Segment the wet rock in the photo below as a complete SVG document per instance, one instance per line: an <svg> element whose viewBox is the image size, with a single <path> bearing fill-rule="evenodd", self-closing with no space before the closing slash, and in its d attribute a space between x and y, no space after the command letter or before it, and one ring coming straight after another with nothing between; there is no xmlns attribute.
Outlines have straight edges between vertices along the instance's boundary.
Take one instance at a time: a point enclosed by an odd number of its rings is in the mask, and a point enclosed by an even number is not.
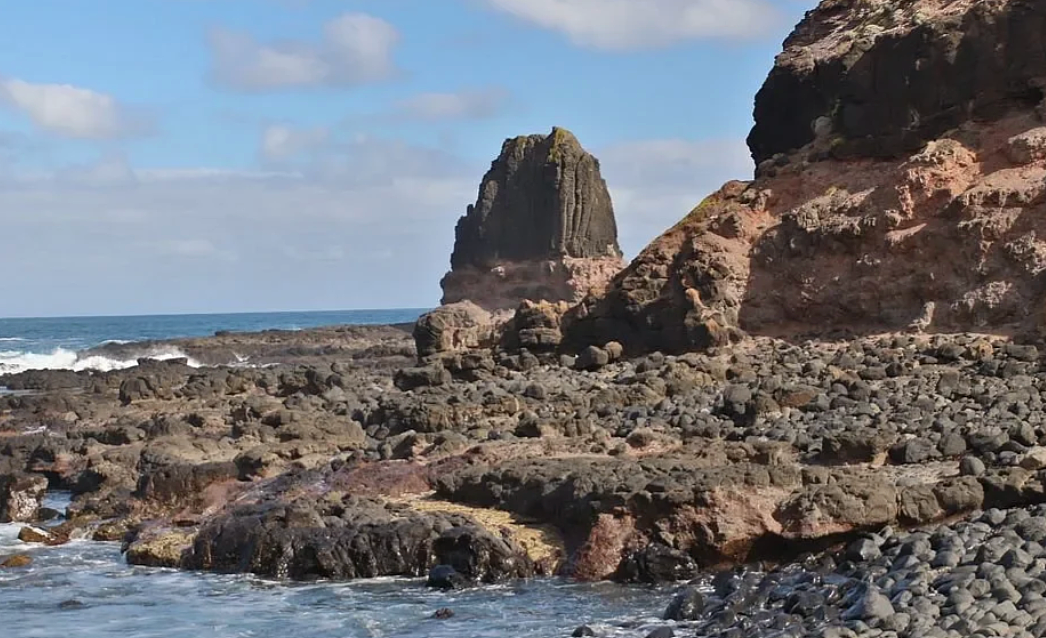
<svg viewBox="0 0 1046 638"><path fill-rule="evenodd" d="M845 611L841 617L845 620L882 621L892 616L895 612L894 608L889 599L872 586L866 586L864 591L857 599L852 606Z"/></svg>
<svg viewBox="0 0 1046 638"><path fill-rule="evenodd" d="M0 559L0 568L11 569L27 567L33 563L32 559L30 556L23 554L16 554Z"/></svg>
<svg viewBox="0 0 1046 638"><path fill-rule="evenodd" d="M429 572L427 582L427 586L439 589L448 590L462 589L468 587L473 583L467 577L461 574L449 565L435 565Z"/></svg>
<svg viewBox="0 0 1046 638"><path fill-rule="evenodd" d="M663 615L664 620L687 621L691 621L699 619L705 608L705 598L699 589L693 586L688 586L674 596Z"/></svg>
<svg viewBox="0 0 1046 638"><path fill-rule="evenodd" d="M654 583L674 582L692 579L697 575L698 567L694 560L684 552L658 543L652 543L627 558L620 569L619 578L623 580L633 580L641 582Z"/></svg>
<svg viewBox="0 0 1046 638"><path fill-rule="evenodd" d="M191 548L196 536L195 531L178 530L159 527L147 527L138 531L134 537L124 548L126 559L129 564L146 566L175 568L182 567L184 556Z"/></svg>
<svg viewBox="0 0 1046 638"><path fill-rule="evenodd" d="M45 531L31 527L22 527L19 532L18 536L18 540L27 543L45 543L51 540L51 536Z"/></svg>

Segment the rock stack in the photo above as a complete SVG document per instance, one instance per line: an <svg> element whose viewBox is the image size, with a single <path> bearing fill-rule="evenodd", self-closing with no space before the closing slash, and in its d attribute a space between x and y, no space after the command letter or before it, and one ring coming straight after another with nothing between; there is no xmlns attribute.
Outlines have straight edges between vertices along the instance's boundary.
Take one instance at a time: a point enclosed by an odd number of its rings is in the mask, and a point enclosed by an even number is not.
<svg viewBox="0 0 1046 638"><path fill-rule="evenodd" d="M455 245L451 259L452 270L442 279L443 305L468 300L490 311L513 309L523 300L575 303L590 292L600 292L624 265L617 238L617 229L611 199L597 159L584 150L572 132L554 127L550 134L522 136L505 140L500 154L482 180L476 204L470 206L457 224Z"/></svg>

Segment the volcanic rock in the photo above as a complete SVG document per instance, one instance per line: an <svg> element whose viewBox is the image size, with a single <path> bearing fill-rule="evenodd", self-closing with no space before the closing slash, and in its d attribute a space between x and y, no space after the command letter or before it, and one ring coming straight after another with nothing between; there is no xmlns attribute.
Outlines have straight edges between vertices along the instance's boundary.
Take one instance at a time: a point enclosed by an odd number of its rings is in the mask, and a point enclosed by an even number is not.
<svg viewBox="0 0 1046 638"><path fill-rule="evenodd" d="M646 248L602 295L588 298L564 317L564 345L573 350L618 340L631 352L702 350L725 344L744 334L782 337L859 335L892 331L985 332L1024 336L1039 330L1043 314L1041 273L1046 271L1046 223L1041 212L1046 201L1045 129L1040 117L1045 60L1046 7L1030 0L975 2L825 0L798 25L756 100L755 125L748 143L758 166L755 181L728 183Z"/></svg>
<svg viewBox="0 0 1046 638"><path fill-rule="evenodd" d="M450 272L441 281L444 305L468 299L489 310L514 309L523 299L576 302L587 293L601 290L624 265L617 239L617 229L611 199L596 158L584 150L573 134L563 128L553 128L551 134L522 136L506 140L500 154L482 180L477 201L458 222Z"/></svg>
<svg viewBox="0 0 1046 638"><path fill-rule="evenodd" d="M419 358L423 358L440 353L493 346L496 325L494 317L484 309L469 301L461 301L442 306L420 317L414 327L413 334Z"/></svg>

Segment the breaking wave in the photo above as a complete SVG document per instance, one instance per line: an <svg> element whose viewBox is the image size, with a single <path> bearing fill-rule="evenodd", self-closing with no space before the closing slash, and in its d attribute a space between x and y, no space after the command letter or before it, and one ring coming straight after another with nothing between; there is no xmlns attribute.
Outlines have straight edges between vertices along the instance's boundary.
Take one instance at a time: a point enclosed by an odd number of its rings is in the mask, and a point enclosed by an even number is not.
<svg viewBox="0 0 1046 638"><path fill-rule="evenodd" d="M200 363L188 357L176 347L164 346L144 350L132 358L124 359L114 358L102 355L78 352L58 347L49 353L36 353L17 351L0 351L0 373L15 373L27 370L65 370L82 371L86 370L107 371L129 368L137 365L138 358L149 358L159 360L168 360L178 358L186 358L189 366L200 367Z"/></svg>

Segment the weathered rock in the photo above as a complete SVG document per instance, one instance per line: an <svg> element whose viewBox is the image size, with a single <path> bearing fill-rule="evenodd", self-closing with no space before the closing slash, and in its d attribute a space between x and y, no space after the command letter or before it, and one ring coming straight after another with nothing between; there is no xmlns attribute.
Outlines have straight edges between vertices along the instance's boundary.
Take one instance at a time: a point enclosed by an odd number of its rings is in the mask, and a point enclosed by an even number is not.
<svg viewBox="0 0 1046 638"><path fill-rule="evenodd" d="M394 384L399 390L408 391L425 387L442 386L451 381L451 373L442 366L428 366L398 370L394 378Z"/></svg>
<svg viewBox="0 0 1046 638"><path fill-rule="evenodd" d="M21 475L6 475L0 476L0 523L21 522L35 522L41 501L48 487L48 482L46 478L37 474L23 474Z"/></svg>
<svg viewBox="0 0 1046 638"><path fill-rule="evenodd" d="M195 531L189 531L156 527L139 530L125 548L126 559L129 564L157 567L179 568L183 566L183 556L191 547L195 538Z"/></svg>
<svg viewBox="0 0 1046 638"><path fill-rule="evenodd" d="M450 272L441 280L445 305L468 299L487 309L514 309L522 299L575 302L589 292L601 290L623 265L610 195L600 174L599 161L583 149L574 136L567 130L555 127L549 135L528 135L506 140L500 154L482 180L478 200L458 222Z"/></svg>
<svg viewBox="0 0 1046 638"><path fill-rule="evenodd" d="M418 356L423 358L438 354L492 346L495 342L496 323L491 314L470 301L461 301L440 307L420 317L414 327L413 334Z"/></svg>
<svg viewBox="0 0 1046 638"><path fill-rule="evenodd" d="M521 303L511 320L502 329L501 344L507 351L516 351L523 349L533 353L541 353L554 352L559 346L562 340L561 319L570 307L567 303L534 302L527 300Z"/></svg>
<svg viewBox="0 0 1046 638"><path fill-rule="evenodd" d="M697 620L704 609L705 605L705 600L704 596L698 588L692 586L688 586L678 593L674 597L664 613L663 617L665 620L686 621Z"/></svg>
<svg viewBox="0 0 1046 638"><path fill-rule="evenodd" d="M27 526L20 529L18 536L18 540L28 543L47 543L52 537L47 532L39 529Z"/></svg>
<svg viewBox="0 0 1046 638"><path fill-rule="evenodd" d="M758 164L780 153L788 153L815 141L818 135L831 137L835 153L864 156L895 156L911 151L972 119L993 120L1013 109L1033 109L1042 98L1041 78L1046 75L1046 60L1029 53L1046 47L1046 19L1037 0L1011 0L986 4L970 0L951 3L946 12L930 2L893 3L888 0L844 0L823 3L808 14L789 37L767 80L755 98L755 125L747 141ZM921 60L918 67L899 72L913 60ZM1020 152L1016 159L1032 158L1031 152Z"/></svg>
<svg viewBox="0 0 1046 638"><path fill-rule="evenodd" d="M831 0L809 12L787 43L756 100L756 123L748 142L759 165L755 181L727 183L651 244L614 280L605 293L585 300L564 317L563 343L571 351L617 339L631 352L707 350L746 335L800 336L931 330L1038 334L1043 323L1040 276L1046 269L1046 221L1035 213L1046 199L1046 162L1037 150L1046 63L1039 54L1046 40L1046 14L1035 0L930 2Z"/></svg>

